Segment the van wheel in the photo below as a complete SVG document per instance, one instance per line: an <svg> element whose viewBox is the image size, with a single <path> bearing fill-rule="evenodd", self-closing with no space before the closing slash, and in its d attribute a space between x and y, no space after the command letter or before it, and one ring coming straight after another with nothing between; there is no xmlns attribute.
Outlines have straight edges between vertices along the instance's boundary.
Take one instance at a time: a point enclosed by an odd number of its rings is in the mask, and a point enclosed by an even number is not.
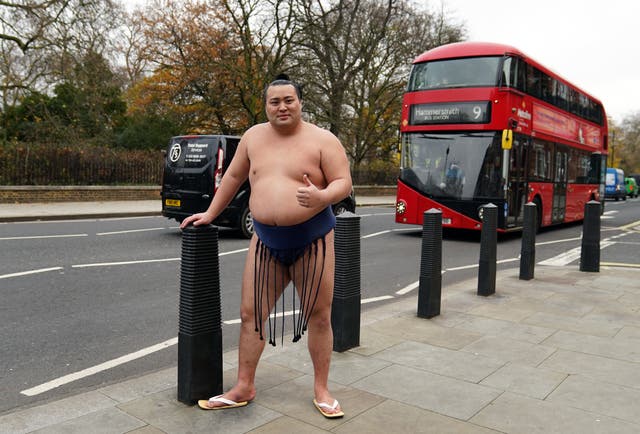
<svg viewBox="0 0 640 434"><path fill-rule="evenodd" d="M253 236L254 230L253 220L248 204L245 204L240 214L238 226L243 237L249 239Z"/></svg>

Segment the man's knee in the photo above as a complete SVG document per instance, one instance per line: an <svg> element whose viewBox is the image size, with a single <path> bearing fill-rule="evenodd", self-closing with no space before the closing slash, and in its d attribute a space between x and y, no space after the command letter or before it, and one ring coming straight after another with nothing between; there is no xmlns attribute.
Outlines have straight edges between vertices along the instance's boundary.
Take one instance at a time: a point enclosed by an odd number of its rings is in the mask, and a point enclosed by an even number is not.
<svg viewBox="0 0 640 434"><path fill-rule="evenodd" d="M255 313L254 306L245 305L241 305L240 312L240 318L243 324L244 323L255 322Z"/></svg>
<svg viewBox="0 0 640 434"><path fill-rule="evenodd" d="M311 315L309 322L311 328L317 328L326 329L331 327L331 310L330 306L326 307L318 307L316 306Z"/></svg>

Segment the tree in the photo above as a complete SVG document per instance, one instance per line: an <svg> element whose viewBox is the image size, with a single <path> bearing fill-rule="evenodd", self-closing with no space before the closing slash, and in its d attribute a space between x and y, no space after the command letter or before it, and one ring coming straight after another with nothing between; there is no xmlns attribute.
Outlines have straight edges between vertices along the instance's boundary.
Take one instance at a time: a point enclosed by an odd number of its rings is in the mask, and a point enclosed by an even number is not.
<svg viewBox="0 0 640 434"><path fill-rule="evenodd" d="M227 32L232 26L227 20L224 7L219 2L189 0L183 3L164 0L156 0L145 10L145 15L141 17L145 39L145 57L154 67L152 78L142 82L141 86L150 85L156 89L163 88L162 94L166 107L177 106L184 114L191 113L191 132L203 131L230 134L240 132L248 126L247 118L239 109L241 103L233 85L235 78L232 70L229 66L237 63L240 43L233 33ZM139 103L135 100L131 100L134 111ZM134 94L143 94L146 92L134 92Z"/></svg>
<svg viewBox="0 0 640 434"><path fill-rule="evenodd" d="M307 109L318 122L325 125L342 140L355 167L368 158L387 158L396 138L402 93L412 60L417 54L444 43L459 41L464 35L464 28L448 24L443 12L438 15L417 9L409 2L398 0L337 0L326 2L316 2L309 0L297 0L300 30L296 34L296 43L301 47L297 61L306 86Z"/></svg>
<svg viewBox="0 0 640 434"><path fill-rule="evenodd" d="M114 34L109 30L120 25L120 10L112 0L15 0L0 2L0 55L3 60L0 64L0 91L2 99L2 111L5 112L33 93L52 94L55 87L66 80L83 61L88 53L96 53L106 58L113 54L111 41ZM7 125L3 123L3 139L8 139Z"/></svg>
<svg viewBox="0 0 640 434"><path fill-rule="evenodd" d="M635 174L640 173L640 112L636 112L626 116L617 130L618 130L615 141L611 146L615 146L615 158L620 162L619 167L623 169L626 174Z"/></svg>
<svg viewBox="0 0 640 434"><path fill-rule="evenodd" d="M233 86L248 117L248 126L264 121L264 103L262 96L264 88L279 73L286 71L290 66L290 56L295 47L293 41L296 28L296 18L291 0L222 0L230 24L230 30L240 44L237 62L227 65L233 72L234 81Z"/></svg>

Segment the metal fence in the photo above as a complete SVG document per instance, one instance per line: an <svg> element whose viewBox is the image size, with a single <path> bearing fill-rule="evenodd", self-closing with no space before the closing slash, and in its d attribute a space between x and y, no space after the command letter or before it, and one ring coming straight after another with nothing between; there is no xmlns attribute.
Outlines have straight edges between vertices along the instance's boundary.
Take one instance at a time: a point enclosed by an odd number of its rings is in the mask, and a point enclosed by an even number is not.
<svg viewBox="0 0 640 434"><path fill-rule="evenodd" d="M157 185L161 183L164 160L163 154L159 151L127 150L119 150L103 147L86 147L81 149L63 146L52 146L17 144L0 146L0 185Z"/></svg>

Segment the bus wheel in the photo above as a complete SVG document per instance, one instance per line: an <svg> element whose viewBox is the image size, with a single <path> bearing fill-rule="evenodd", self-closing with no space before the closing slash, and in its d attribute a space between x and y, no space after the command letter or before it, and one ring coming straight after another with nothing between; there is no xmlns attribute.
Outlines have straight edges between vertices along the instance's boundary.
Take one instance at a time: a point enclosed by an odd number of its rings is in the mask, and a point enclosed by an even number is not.
<svg viewBox="0 0 640 434"><path fill-rule="evenodd" d="M254 229L252 216L247 202L244 206L240 215L238 225L241 233L244 238L250 239L254 233Z"/></svg>
<svg viewBox="0 0 640 434"><path fill-rule="evenodd" d="M542 206L539 197L535 197L537 198L534 198L533 202L536 206L536 233L539 233L542 226Z"/></svg>

